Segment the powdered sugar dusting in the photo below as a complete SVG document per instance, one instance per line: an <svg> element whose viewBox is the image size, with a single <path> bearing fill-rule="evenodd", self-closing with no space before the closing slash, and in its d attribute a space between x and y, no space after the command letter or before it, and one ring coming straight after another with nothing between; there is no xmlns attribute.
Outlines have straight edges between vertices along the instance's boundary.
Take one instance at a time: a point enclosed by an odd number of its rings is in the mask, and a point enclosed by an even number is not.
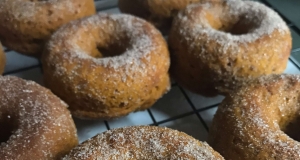
<svg viewBox="0 0 300 160"><path fill-rule="evenodd" d="M105 160L114 159L125 159L123 160L132 159L169 159L173 160L182 159L213 160L219 159L223 159L219 154L215 152L205 143L201 143L193 138L181 132L165 128L145 126L136 126L134 127L127 127L108 131L104 133L98 135L80 145L71 151L69 155L64 158L65 160L70 159L107 159Z"/></svg>
<svg viewBox="0 0 300 160"><path fill-rule="evenodd" d="M184 14L182 12L178 15L179 23L188 24L181 29L181 33L188 39L194 39L190 36L198 35L198 38L204 37L210 40L216 41L218 43L223 46L225 51L231 47L235 47L237 50L237 45L247 44L248 43L253 42L265 35L269 35L276 30L281 33L285 33L289 32L289 28L279 15L273 10L258 2L248 1L232 0L228 0L225 2L228 10L223 11L225 15L228 14L226 17L230 17L234 21L238 22L241 17L243 18L243 21L247 21L247 23L253 23L255 27L250 29L247 33L239 35L235 35L214 29L210 25L207 20L204 12L201 12L202 15ZM195 4L190 6L186 9L188 14L189 13L196 9L202 8L207 11L212 10L215 6L213 3L210 2L206 3ZM193 42L190 43L193 45Z"/></svg>
<svg viewBox="0 0 300 160"><path fill-rule="evenodd" d="M70 0L50 0L38 1L38 0L33 2L29 0L2 0L0 4L0 9L5 10L9 10L9 12L13 15L15 19L22 20L28 20L32 19L36 16L38 16L37 13L42 13L45 8L43 7L47 6L50 9L56 9L56 11L62 11L67 12L65 11L71 12L73 13L75 8L74 7L74 6Z"/></svg>
<svg viewBox="0 0 300 160"><path fill-rule="evenodd" d="M108 22L107 21L111 20L115 21L119 25L121 25L116 32L116 37L120 33L125 32L127 37L131 37L129 44L132 44L122 55L113 57L95 58L92 57L87 53L80 49L79 46L74 43L70 42L70 44L76 52L73 56L85 59L90 59L95 63L107 67L117 69L121 67L127 67L126 70L128 71L132 70L137 72L142 70L138 69L146 69L142 66L146 65L140 60L143 58L147 59L149 62L149 58L148 56L152 51L156 49L156 47L151 36L149 36L142 27L143 25L143 21L137 21L133 17L124 15L120 15L116 14L117 15L110 15L110 19L106 19L103 21L99 21L98 17L92 17L87 20L85 25L93 25L97 26L106 25ZM153 29L150 33L157 34Z"/></svg>
<svg viewBox="0 0 300 160"><path fill-rule="evenodd" d="M0 157L6 159L29 159L28 155L36 156L43 159L52 158L57 158L61 152L56 151L57 145L61 145L60 149L67 151L69 146L63 148L64 145L70 145L70 136L73 139L77 139L76 130L70 114L66 109L67 105L49 92L50 91L43 88L37 84L31 81L25 81L18 78L8 76L4 77L0 76L0 99L1 103L0 108L0 122L7 118L12 119L12 125L16 125L8 141L0 144ZM53 139L49 134L50 134L58 139Z"/></svg>
<svg viewBox="0 0 300 160"><path fill-rule="evenodd" d="M170 58L166 43L160 32L153 26L144 20L125 14L117 14L113 15L100 13L95 15L71 22L65 25L53 34L49 42L46 47L43 59L44 74L46 78L46 84L52 91L63 99L73 108L77 108L89 110L88 112L97 108L98 112L94 112L91 114L101 114L104 116L117 117L119 111L125 114L124 107L129 112L150 106L149 101L153 101L159 98L169 87L169 82L168 71L170 64ZM60 88L56 88L57 85L68 89L61 92ZM81 110L79 111L73 115L79 115ZM108 50L108 53L102 50Z"/></svg>
<svg viewBox="0 0 300 160"><path fill-rule="evenodd" d="M223 121L214 120L211 135L215 136L210 137L212 141L219 134L229 135L240 141L234 142L230 144L222 140L217 143L211 144L219 149L221 143L223 148L232 145L236 145L231 148L238 148L243 150L242 156L247 155L248 159L258 159L262 156L267 155L263 158L271 159L276 156L276 159L300 159L300 143L294 140L282 131L282 127L280 123L287 119L289 124L289 117L293 117L294 115L299 116L299 109L300 111L298 95L300 91L300 75L277 75L265 76L255 80L243 87L235 93L233 93L222 103L216 116L218 120L222 119ZM228 129L227 127L221 129L219 127L228 125ZM229 123L224 124L224 120ZM265 153L260 155L256 153ZM223 154L227 154L225 150ZM243 143L243 146L238 146ZM224 155L225 158L229 158Z"/></svg>
<svg viewBox="0 0 300 160"><path fill-rule="evenodd" d="M119 14L113 15L109 15L101 13L101 14L87 18L78 23L78 22L71 23L72 29L67 31L70 33L65 32L63 28L59 31L53 36L53 41L48 45L50 46L54 44L61 43L61 39L65 40L64 42L67 46L69 50L70 54L66 53L65 52L63 56L64 58L74 62L78 59L83 59L88 60L92 62L91 66L101 66L107 68L111 68L115 70L122 68L125 70L122 77L123 80L126 81L126 77L131 75L135 73L146 75L150 67L155 72L157 69L155 65L149 66L149 62L154 55L149 55L154 51L162 46L163 44L154 43L154 36L161 36L159 32L153 27L145 29L142 27L145 26L145 21L133 17L128 15L124 15ZM78 46L77 41L79 41L81 37L75 37L70 38L70 36L74 35L79 28L78 27L85 31L89 30L90 26L94 26L103 30L107 30L107 32L112 32L116 39L120 39L123 37L127 37L129 40L129 45L125 51L125 52L120 55L112 57L96 58L90 56L89 53ZM169 61L168 57L166 60L163 59L164 62L168 67ZM159 56L159 53L155 53L155 56ZM122 43L121 39L120 41L116 43ZM109 26L108 28L101 26ZM59 70L63 72L63 69Z"/></svg>

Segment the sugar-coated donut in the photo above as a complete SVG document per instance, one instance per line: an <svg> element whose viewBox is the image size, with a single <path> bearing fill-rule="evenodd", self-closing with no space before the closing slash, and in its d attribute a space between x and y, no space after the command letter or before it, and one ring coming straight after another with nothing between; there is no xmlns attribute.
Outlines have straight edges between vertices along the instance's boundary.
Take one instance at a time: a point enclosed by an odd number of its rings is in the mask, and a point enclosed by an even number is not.
<svg viewBox="0 0 300 160"><path fill-rule="evenodd" d="M128 160L166 160L164 159L173 160L183 159L186 160L223 160L223 157L213 150L207 143L203 143L184 133L164 127L148 126L135 126L133 127L128 127L111 130L98 135L84 142L72 150L67 156L62 159L67 160L79 160L98 159L113 160L117 159Z"/></svg>
<svg viewBox="0 0 300 160"><path fill-rule="evenodd" d="M139 110L143 110L149 107L169 89L170 85L168 71L170 63L167 45L161 34L149 23L141 19L128 15L117 14L111 15L100 13L99 14L70 23L64 26L53 35L45 50L43 61L45 84L57 95L69 104L72 114L77 117L89 119L108 118L113 118L125 115L133 111Z"/></svg>
<svg viewBox="0 0 300 160"><path fill-rule="evenodd" d="M184 86L190 90L203 95L212 96L219 93L226 94L232 91L236 86L240 86L248 80L263 75L280 73L285 70L291 49L291 35L288 27L276 12L260 3L251 1L227 0L223 2L212 2L193 4L178 14L174 21L169 38L169 43L171 55L171 74L180 85Z"/></svg>
<svg viewBox="0 0 300 160"><path fill-rule="evenodd" d="M0 74L2 74L4 70L6 62L6 59L5 54L2 47L1 42L0 45Z"/></svg>
<svg viewBox="0 0 300 160"><path fill-rule="evenodd" d="M93 0L0 0L0 39L4 46L19 52L32 56L40 56L45 43L53 32L59 27L64 24L72 20L80 18L91 15L95 13L95 8Z"/></svg>
<svg viewBox="0 0 300 160"><path fill-rule="evenodd" d="M213 120L209 135L209 144L227 160L293 160L300 159L299 113L300 109L299 99L300 89L300 75L272 75L268 76L262 77L248 84L226 98L221 104Z"/></svg>
<svg viewBox="0 0 300 160"><path fill-rule="evenodd" d="M6 76L0 76L0 99L1 103L0 108L0 155L1 159L10 160L51 160L58 159L65 155L78 144L76 129L70 113L67 109L67 105L54 95L47 89L31 81L26 81L16 77Z"/></svg>
<svg viewBox="0 0 300 160"><path fill-rule="evenodd" d="M170 29L173 18L178 12L179 10L184 9L187 5L198 2L202 1L204 0L119 0L119 7L122 12L131 14L145 19L153 24L157 27L162 30L166 30Z"/></svg>

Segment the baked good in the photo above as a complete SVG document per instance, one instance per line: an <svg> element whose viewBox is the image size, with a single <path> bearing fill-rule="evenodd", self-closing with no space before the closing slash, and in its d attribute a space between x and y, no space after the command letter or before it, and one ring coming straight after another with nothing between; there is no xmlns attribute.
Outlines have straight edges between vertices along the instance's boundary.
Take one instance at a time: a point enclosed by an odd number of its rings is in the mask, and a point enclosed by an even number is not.
<svg viewBox="0 0 300 160"><path fill-rule="evenodd" d="M173 17L177 14L179 10L184 9L187 5L198 2L202 1L204 0L119 0L118 3L119 8L122 12L134 15L142 18L145 19L153 24L160 29L164 31L170 29L172 23Z"/></svg>
<svg viewBox="0 0 300 160"><path fill-rule="evenodd" d="M3 49L1 43L0 44L0 73L1 75L4 71L5 66L6 62L5 53L4 54Z"/></svg>
<svg viewBox="0 0 300 160"><path fill-rule="evenodd" d="M31 81L26 81L16 77L6 76L0 76L0 99L1 103L0 108L0 155L1 159L9 160L16 159L29 160L36 159L51 160L60 158L69 152L74 147L78 144L76 129L70 113L67 109L67 105L54 95L47 89Z"/></svg>
<svg viewBox="0 0 300 160"><path fill-rule="evenodd" d="M263 160L291 160L300 159L299 113L300 109L299 101L300 85L300 75L269 75L257 79L228 96L221 104L213 120L209 135L209 144L227 160L252 160L256 159Z"/></svg>
<svg viewBox="0 0 300 160"><path fill-rule="evenodd" d="M53 32L59 27L64 24L72 20L80 18L91 15L95 13L95 8L93 0L1 0L0 5L0 39L4 46L21 53L32 56L40 56L42 52L45 43Z"/></svg>
<svg viewBox="0 0 300 160"><path fill-rule="evenodd" d="M162 127L150 126L135 126L133 127L128 127L111 130L98 135L84 142L72 150L67 156L62 159L67 160L79 160L98 159L113 160L111 159L134 160L148 159L155 160L163 160L167 159L172 160L185 159L192 160L206 160L210 159L217 160L223 160L223 158L208 145L205 143L200 142L192 137L182 132Z"/></svg>
<svg viewBox="0 0 300 160"><path fill-rule="evenodd" d="M113 118L123 116L133 111L139 110L143 110L151 106L169 89L170 85L168 71L170 63L167 45L161 34L149 23L141 19L128 15L118 14L114 15L110 15L103 13L102 13L70 23L64 26L55 33L51 38L44 52L43 63L45 84L57 95L69 104L72 114L77 117L86 119Z"/></svg>
<svg viewBox="0 0 300 160"><path fill-rule="evenodd" d="M218 94L226 94L232 91L235 87L239 87L249 79L264 75L280 73L285 70L291 49L291 35L288 27L286 24L275 11L258 2L234 0L227 0L223 2L211 2L195 4L191 5L177 15L174 21L169 38L169 42L171 57L171 64L170 73L179 84L194 92L207 96L212 96Z"/></svg>

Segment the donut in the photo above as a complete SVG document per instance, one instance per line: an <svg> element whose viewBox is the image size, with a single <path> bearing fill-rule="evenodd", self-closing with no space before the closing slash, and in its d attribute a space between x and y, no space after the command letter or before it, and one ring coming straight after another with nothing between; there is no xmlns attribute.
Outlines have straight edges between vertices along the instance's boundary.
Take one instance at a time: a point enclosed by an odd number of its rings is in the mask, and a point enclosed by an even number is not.
<svg viewBox="0 0 300 160"><path fill-rule="evenodd" d="M5 66L6 62L5 53L4 54L3 49L1 43L0 44L0 73L1 75L4 71Z"/></svg>
<svg viewBox="0 0 300 160"><path fill-rule="evenodd" d="M270 75L261 77L252 81L247 85L243 86L239 89L232 93L221 103L213 120L212 126L209 133L209 139L208 141L211 146L228 160L251 160L256 159L263 160L296 159L300 159L299 113L300 107L299 103L300 83L300 75L284 75Z"/></svg>
<svg viewBox="0 0 300 160"><path fill-rule="evenodd" d="M0 155L1 159L10 160L20 159L24 160L41 159L58 159L65 155L78 144L76 129L70 113L67 109L67 105L49 91L49 90L42 87L34 82L23 80L19 78L10 76L0 76L0 99L1 103L0 108Z"/></svg>
<svg viewBox="0 0 300 160"><path fill-rule="evenodd" d="M174 16L178 13L179 10L184 9L187 5L198 2L202 1L204 0L119 0L118 4L120 11L126 13L134 15L142 18L145 19L153 24L158 28L165 31L171 28L172 21Z"/></svg>
<svg viewBox="0 0 300 160"><path fill-rule="evenodd" d="M185 10L181 11L175 19L170 32L169 39L169 44L171 56L171 61L170 74L180 85L196 93L206 96L213 96L219 94L225 95L249 80L253 78L265 75L282 73L285 69L287 64L291 49L291 35L288 27L276 12L258 2L234 0L227 0L223 2L210 2L190 5Z"/></svg>
<svg viewBox="0 0 300 160"><path fill-rule="evenodd" d="M35 56L40 57L45 43L53 32L62 25L70 21L87 16L91 15L95 13L95 8L93 0L1 0L0 5L0 39L4 46L21 53L31 56Z"/></svg>
<svg viewBox="0 0 300 160"><path fill-rule="evenodd" d="M51 38L46 47L42 60L44 71L44 78L46 86L62 99L69 104L72 114L76 117L86 119L107 119L114 118L126 115L132 111L143 110L153 105L170 87L170 82L168 72L170 61L167 45L161 34L149 23L141 19L129 15L121 14L110 15L103 13L95 15L72 22L59 29Z"/></svg>
<svg viewBox="0 0 300 160"><path fill-rule="evenodd" d="M184 133L164 127L148 126L136 126L132 127L125 127L112 130L99 134L88 140L71 150L69 154L62 159L65 160L77 160L100 159L110 160L115 159L129 160L144 159L163 159L176 160L180 159L199 160L206 160L210 159L217 160L224 160L223 157L213 150L207 143L203 143Z"/></svg>

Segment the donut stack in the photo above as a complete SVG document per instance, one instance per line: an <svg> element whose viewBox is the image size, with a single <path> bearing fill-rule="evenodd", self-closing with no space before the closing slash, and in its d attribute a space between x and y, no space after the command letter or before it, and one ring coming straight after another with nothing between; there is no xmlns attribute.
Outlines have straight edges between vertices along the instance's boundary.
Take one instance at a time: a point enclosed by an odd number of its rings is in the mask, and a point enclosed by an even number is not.
<svg viewBox="0 0 300 160"><path fill-rule="evenodd" d="M300 76L292 75L278 75L285 70L291 50L292 39L288 26L275 11L258 2L234 0L217 0L213 1L195 0L119 0L119 9L126 14L116 14L96 13L93 0L51 0L41 1L19 0L1 0L0 8L0 40L5 47L41 59L44 75L45 88L33 82L9 76L0 76L0 132L0 157L7 159L167 159L234 159L248 160L259 159L300 159L300 143L294 140L299 138L295 130L298 123ZM169 71L171 76L178 84L191 91L206 96L214 96L220 94L227 96L219 108L213 122L208 141L213 148L206 143L200 142L187 134L163 127L149 126L136 126L114 129L97 135L79 145L75 126L71 115L82 119L105 120L125 116L132 112L148 109L170 89ZM0 73L4 72L5 56L0 43ZM167 33L168 41L164 40L163 34Z"/></svg>

